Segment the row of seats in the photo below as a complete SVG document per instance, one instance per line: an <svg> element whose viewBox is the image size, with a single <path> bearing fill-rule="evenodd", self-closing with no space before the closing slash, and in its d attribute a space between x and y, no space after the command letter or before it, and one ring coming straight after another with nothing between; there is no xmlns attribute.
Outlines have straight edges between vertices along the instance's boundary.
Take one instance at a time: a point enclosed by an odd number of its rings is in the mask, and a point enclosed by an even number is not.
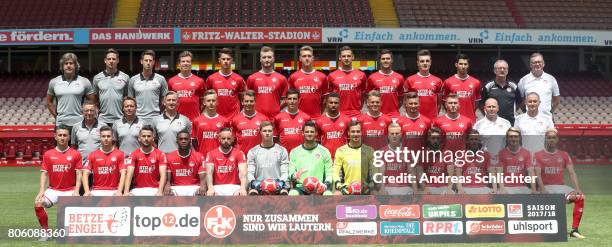
<svg viewBox="0 0 612 247"><path fill-rule="evenodd" d="M44 0L25 0L15 1L5 0L1 2L0 15L0 28L29 27L108 27L112 16L115 0L56 0L52 1Z"/></svg>

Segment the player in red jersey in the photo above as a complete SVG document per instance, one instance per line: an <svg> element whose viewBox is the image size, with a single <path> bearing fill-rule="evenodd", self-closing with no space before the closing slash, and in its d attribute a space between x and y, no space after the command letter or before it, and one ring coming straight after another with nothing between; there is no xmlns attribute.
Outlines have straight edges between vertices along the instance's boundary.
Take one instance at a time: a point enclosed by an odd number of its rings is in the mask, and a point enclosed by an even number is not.
<svg viewBox="0 0 612 247"><path fill-rule="evenodd" d="M362 127L362 142L376 150L378 150L387 145L386 135L387 127L391 121L391 117L385 115L380 111L381 107L381 94L376 89L368 92L367 101L367 105L368 111L358 116L357 118Z"/></svg>
<svg viewBox="0 0 612 247"><path fill-rule="evenodd" d="M83 178L84 196L121 196L123 191L126 173L126 167L124 162L125 154L120 150L114 146L113 141L112 128L107 126L100 127L100 133L101 147L90 154L83 166ZM93 189L90 191L89 179L88 178L90 173L93 173Z"/></svg>
<svg viewBox="0 0 612 247"><path fill-rule="evenodd" d="M217 92L219 108L218 113L227 119L232 119L240 110L240 101L238 96L246 89L246 84L244 79L238 74L233 72L231 67L233 63L233 54L231 48L222 48L218 54L218 61L221 66L219 71L209 76L206 81L206 88L215 90Z"/></svg>
<svg viewBox="0 0 612 247"><path fill-rule="evenodd" d="M157 148L153 146L155 136L153 128L148 125L144 125L139 132L139 138L140 148L131 153L129 157L126 161L127 169L127 173L124 191L124 195L143 196L163 196L163 188L166 182L167 163L165 154Z"/></svg>
<svg viewBox="0 0 612 247"><path fill-rule="evenodd" d="M545 149L534 154L535 170L540 190L540 193L563 194L565 195L567 203L574 203L572 229L569 236L581 239L585 238L578 230L582 216L584 207L584 194L581 190L579 184L572 160L568 153L558 149L558 145L559 139L557 130L553 128L546 130L545 137ZM568 171L570 180L573 186L573 188L565 184L564 175L564 170Z"/></svg>
<svg viewBox="0 0 612 247"><path fill-rule="evenodd" d="M184 115L192 121L200 115L201 109L201 98L203 95L205 88L205 83L203 79L191 73L192 67L192 62L193 54L188 51L184 51L179 54L179 65L180 73L169 79L168 83L169 91L174 91L178 93L178 105L177 112Z"/></svg>
<svg viewBox="0 0 612 247"><path fill-rule="evenodd" d="M242 195L243 196L247 195L246 186L247 188L247 163L245 154L239 149L233 147L234 137L231 128L225 128L220 131L219 136L220 147L210 152L206 155L205 161L207 173L207 195L210 196L216 195L221 196Z"/></svg>
<svg viewBox="0 0 612 247"><path fill-rule="evenodd" d="M419 182L422 182L423 193L428 194L454 194L452 180L449 179L448 182L444 182L444 177L449 177L453 174L455 174L454 169L455 168L454 164L445 162L442 157L443 151L441 148L443 134L442 130L436 127L431 127L428 132L425 150L426 159L424 164L417 166L417 170ZM427 181L421 181L423 172L426 175Z"/></svg>
<svg viewBox="0 0 612 247"><path fill-rule="evenodd" d="M417 53L417 66L419 70L417 73L407 78L404 85L404 92L415 92L418 94L421 104L420 113L424 116L430 119L435 119L438 115L439 110L440 94L442 94L442 80L438 77L431 74L430 71L432 60L430 50L419 50Z"/></svg>
<svg viewBox="0 0 612 247"><path fill-rule="evenodd" d="M404 146L411 150L419 150L425 146L425 138L432 123L430 119L420 113L421 106L420 103L420 97L414 92L409 92L405 94L403 102L406 113L406 115L400 117L397 121L401 127L403 135L405 136L404 141Z"/></svg>
<svg viewBox="0 0 612 247"><path fill-rule="evenodd" d="M81 186L82 175L81 171L82 167L82 159L80 153L69 146L70 135L70 131L67 126L63 126L56 127L55 135L55 139L57 143L56 147L45 152L43 158L41 169L39 192L35 198L35 213L42 228L48 230L48 217L44 208L49 208L58 202L59 197L64 196L79 196L79 190ZM49 236L43 236L38 240L43 241L49 240ZM48 189L46 187L48 181Z"/></svg>
<svg viewBox="0 0 612 247"><path fill-rule="evenodd" d="M404 77L399 73L393 71L393 55L391 51L387 49L383 49L379 57L380 70L372 74L368 77L366 91L377 90L380 92L381 98L381 112L392 117L399 117L400 102L404 93Z"/></svg>
<svg viewBox="0 0 612 247"><path fill-rule="evenodd" d="M394 162L385 162L383 167L384 171L384 176L389 177L401 177L411 175L416 175L416 168L411 166L410 162L404 161L396 161ZM405 195L412 194L418 190L418 183L411 183L406 180L400 182L394 181L385 181L383 189L389 195ZM401 150L403 150L402 139L402 128L397 122L393 122L389 124L387 131L388 133L388 145L382 148L382 152Z"/></svg>
<svg viewBox="0 0 612 247"><path fill-rule="evenodd" d="M315 120L320 132L321 144L329 150L333 160L336 150L343 145L346 144L347 138L347 127L351 120L351 118L340 112L339 113L340 97L337 93L329 93L326 97L326 108L322 116Z"/></svg>
<svg viewBox="0 0 612 247"><path fill-rule="evenodd" d="M299 91L301 100L298 107L303 112L307 114L314 119L321 116L322 104L316 102L322 102L322 96L328 92L329 86L326 77L326 75L319 71L316 71L314 67L314 61L313 48L310 46L304 46L300 48L299 57L302 67L299 71L292 73L288 81L289 87L297 89Z"/></svg>
<svg viewBox="0 0 612 247"><path fill-rule="evenodd" d="M473 77L468 74L469 62L469 58L464 54L458 54L456 57L456 61L455 66L457 70L456 74L446 79L443 84L443 89L444 95L455 94L459 97L460 110L460 114L471 119L474 124L476 120L476 116L475 112L477 108L478 102L481 98L480 95L481 85L479 80Z"/></svg>
<svg viewBox="0 0 612 247"><path fill-rule="evenodd" d="M237 143L236 147L240 149L244 153L248 153L249 150L260 143L261 143L261 137L259 130L261 122L268 121L268 118L264 115L255 110L255 94L252 90L248 90L242 93L242 106L243 110L232 119L231 126L235 134Z"/></svg>
<svg viewBox="0 0 612 247"><path fill-rule="evenodd" d="M506 147L499 152L498 157L498 166L503 168L504 176L510 176L514 175L517 176L527 174L534 177L535 173L533 166L531 153L525 148L521 147L522 139L521 131L517 128L511 126L506 133ZM505 194L522 194L537 193L535 182L531 183L531 189L524 183L513 181L515 182L500 182L498 185L500 190L496 193Z"/></svg>
<svg viewBox="0 0 612 247"><path fill-rule="evenodd" d="M207 190L206 179L206 170L204 160L204 156L191 148L191 136L190 132L183 130L177 134L177 140L178 150L172 152L166 155L167 161L167 166L168 178L164 190L164 195L186 196L205 195Z"/></svg>
<svg viewBox="0 0 612 247"><path fill-rule="evenodd" d="M303 140L302 128L303 124L311 119L309 116L297 107L302 99L298 90L292 88L287 91L286 98L286 102L287 106L285 111L280 112L274 119L274 125L276 129L276 133L279 137L281 146L289 150L290 150L302 144L304 139Z"/></svg>
<svg viewBox="0 0 612 247"><path fill-rule="evenodd" d="M262 67L260 71L256 72L248 77L247 82L247 88L254 91L258 102L260 103L255 106L256 110L264 115L269 119L273 119L280 111L285 106L283 101L288 87L287 79L281 74L275 71L274 70L274 52L271 47L263 46L260 51L260 62Z"/></svg>
<svg viewBox="0 0 612 247"><path fill-rule="evenodd" d="M340 112L348 116L353 117L359 115L361 111L363 103L365 99L362 94L366 89L366 77L365 73L359 70L354 70L352 66L354 58L353 52L349 46L344 46L340 48L340 54L339 59L341 66L327 77L327 81L331 90L330 91L336 92L340 97L342 104L340 107Z"/></svg>
<svg viewBox="0 0 612 247"><path fill-rule="evenodd" d="M488 186L488 184L484 183L478 178L489 175L489 168L491 159L491 155L486 151L482 150L482 144L480 134L478 131L473 129L469 133L467 137L467 145L466 143L467 150L476 155L471 160L465 159L465 164L462 166L455 167L456 176L463 176L466 182L464 183L457 183L457 194L489 194L493 192Z"/></svg>
<svg viewBox="0 0 612 247"><path fill-rule="evenodd" d="M438 117L434 120L433 125L441 129L444 137L444 142L443 149L446 150L456 151L465 149L465 145L466 135L472 127L472 120L464 116L459 113L461 106L459 102L459 97L455 94L450 94L446 96L445 103L446 114Z"/></svg>
<svg viewBox="0 0 612 247"><path fill-rule="evenodd" d="M193 127L198 145L198 152L204 155L210 151L216 149L219 145L218 138L218 134L221 129L230 126L229 120L217 113L218 97L214 90L208 90L204 96L204 111L200 116L193 121Z"/></svg>

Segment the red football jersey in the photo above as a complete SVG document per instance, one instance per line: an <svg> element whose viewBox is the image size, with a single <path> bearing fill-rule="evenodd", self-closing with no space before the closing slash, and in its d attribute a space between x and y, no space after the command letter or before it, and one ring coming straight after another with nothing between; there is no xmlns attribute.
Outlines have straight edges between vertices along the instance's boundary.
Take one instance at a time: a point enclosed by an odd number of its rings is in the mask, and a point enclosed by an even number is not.
<svg viewBox="0 0 612 247"><path fill-rule="evenodd" d="M222 128L226 127L230 127L230 122L224 117L218 114L214 117L210 117L204 114L197 118L193 122L193 128L196 138L198 142L198 150L201 154L205 154L214 149L219 148L218 134Z"/></svg>
<svg viewBox="0 0 612 247"><path fill-rule="evenodd" d="M419 114L417 118L413 119L407 116L401 116L397 122L401 126L404 139L404 146L411 150L419 150L425 146L425 142L427 134L431 125L431 120L424 116Z"/></svg>
<svg viewBox="0 0 612 247"><path fill-rule="evenodd" d="M572 160L568 153L564 151L559 150L553 153L550 153L545 150L542 150L535 153L534 156L535 166L539 167L541 170L542 181L544 185L564 185L564 172L565 168L569 165L573 165Z"/></svg>
<svg viewBox="0 0 612 247"><path fill-rule="evenodd" d="M258 71L247 78L247 87L255 92L256 102L255 107L256 111L260 112L268 118L272 119L280 112L281 100L285 96L288 86L287 79L281 74L275 71L268 74Z"/></svg>
<svg viewBox="0 0 612 247"><path fill-rule="evenodd" d="M321 141L321 144L329 150L333 159L335 157L335 153L338 148L347 143L347 127L351 120L351 118L341 113L340 113L338 117L332 119L326 114L324 114L315 121L319 129L319 133Z"/></svg>
<svg viewBox="0 0 612 247"><path fill-rule="evenodd" d="M164 153L155 147L150 153L144 153L140 148L132 152L125 164L129 167L129 166L134 167L134 172L132 180L133 188L159 188L160 173L159 168L162 167L167 166L166 157Z"/></svg>
<svg viewBox="0 0 612 247"><path fill-rule="evenodd" d="M327 80L331 91L338 93L340 97L340 111L344 114L351 117L359 115L361 112L362 104L362 95L366 88L366 77L365 73L359 70L354 70L346 71L338 69L328 75Z"/></svg>
<svg viewBox="0 0 612 247"><path fill-rule="evenodd" d="M298 90L300 94L300 102L298 106L299 109L313 118L318 118L321 114L321 108L322 96L328 92L329 86L326 77L326 75L319 71L315 71L307 73L302 70L300 70L293 73L289 78L289 87Z"/></svg>
<svg viewBox="0 0 612 247"><path fill-rule="evenodd" d="M192 121L200 115L200 100L205 90L205 83L203 79L193 74L189 77L185 78L178 74L171 78L168 82L169 90L177 92L178 96L178 104L177 111L187 117Z"/></svg>
<svg viewBox="0 0 612 247"><path fill-rule="evenodd" d="M514 174L516 176L523 174L523 175L527 175L527 168L531 167L533 162L529 151L521 147L518 152L514 153L507 148L502 149L499 153L497 158L498 160L498 165L503 167L504 171L504 176L510 176ZM525 186L525 183L505 183L504 186L510 187Z"/></svg>
<svg viewBox="0 0 612 247"><path fill-rule="evenodd" d="M409 162L401 162L396 160L393 162L385 162L384 165L384 175L387 176L392 176L397 177L405 175L409 173L409 171L411 163ZM403 183L397 183L399 182L391 183L385 183L386 188L387 187L405 187L409 185L408 181L404 181ZM386 145L381 149L383 152L390 151L395 151L390 149L388 145ZM417 180L418 182L418 177Z"/></svg>
<svg viewBox="0 0 612 247"><path fill-rule="evenodd" d="M391 119L389 116L382 114L376 117L371 116L368 111L358 116L357 118L361 125L362 139L363 144L365 144L371 147L375 150L379 150L387 145L387 126L391 123Z"/></svg>
<svg viewBox="0 0 612 247"><path fill-rule="evenodd" d="M229 153L223 153L219 148L213 150L206 155L205 162L207 165L210 164L214 165L214 170L209 172L213 172L213 185L217 185L230 184L240 185L239 172L238 166L241 164L246 164L246 158L243 152L236 148L232 148Z"/></svg>
<svg viewBox="0 0 612 247"><path fill-rule="evenodd" d="M491 157L490 153L486 151L483 151L483 156L484 160L482 162L478 162L475 160L480 158L478 156L474 156L473 162L466 162L463 167L463 176L470 179L468 183L462 183L463 187L467 187L471 188L478 187L485 187L489 185L482 183L478 183L476 174L480 174L477 176L482 177L488 175L488 169L490 165Z"/></svg>
<svg viewBox="0 0 612 247"><path fill-rule="evenodd" d="M428 178L432 182L425 185L428 187L436 187L436 188L448 186L448 183L437 181L442 178L443 174L449 175L447 171L447 167L449 164L437 158L433 160L432 156L429 161L424 164L424 170Z"/></svg>
<svg viewBox="0 0 612 247"><path fill-rule="evenodd" d="M220 72L216 72L207 78L206 83L206 88L215 90L218 96L217 101L218 107L217 112L227 119L232 119L240 110L240 105L239 94L245 90L246 90L246 84L243 78L238 74L233 72L228 75L225 75Z"/></svg>
<svg viewBox="0 0 612 247"><path fill-rule="evenodd" d="M243 113L245 112L241 112L235 116L231 122L231 126L235 134L237 147L244 153L248 153L249 150L255 146L261 143L260 126L261 122L270 120L265 116L258 112L251 116L247 116Z"/></svg>
<svg viewBox="0 0 612 247"><path fill-rule="evenodd" d="M117 190L120 182L121 174L121 170L125 170L126 166L124 162L125 154L117 148L114 148L110 153L106 153L100 149L98 149L89 154L87 162L83 165L83 169L89 170L93 175L93 190Z"/></svg>
<svg viewBox="0 0 612 247"><path fill-rule="evenodd" d="M380 71L377 71L369 76L367 82L367 92L374 90L379 90L381 97L381 107L380 111L386 114L393 116L398 116L399 112L400 104L399 97L404 95L404 85L403 87L404 78L402 75L394 71L388 74L385 74Z"/></svg>
<svg viewBox="0 0 612 247"><path fill-rule="evenodd" d="M54 190L63 191L67 191L74 190L76 185L76 170L82 169L82 157L79 152L72 148L68 148L62 152L56 148L52 148L44 153L41 167L41 171L46 171L49 178L49 188Z"/></svg>
<svg viewBox="0 0 612 247"><path fill-rule="evenodd" d="M420 113L430 119L435 119L438 115L439 110L438 101L438 96L442 91L442 86L443 84L441 79L431 74L427 76L422 76L418 73L407 78L404 85L405 89L405 92L416 92L419 97L420 107L419 109Z"/></svg>
<svg viewBox="0 0 612 247"><path fill-rule="evenodd" d="M274 125L276 129L276 132L279 137L281 146L285 147L289 152L294 148L302 144L304 139L303 137L302 128L305 122L309 121L311 118L305 113L300 110L296 114L292 114L285 110L280 113L275 117L274 121Z"/></svg>
<svg viewBox="0 0 612 247"><path fill-rule="evenodd" d="M187 157L183 157L179 155L178 150L176 150L166 155L167 161L168 172L171 172L170 181L172 186L199 185L200 181L198 174L206 172L205 163L204 157L198 152L192 149Z"/></svg>
<svg viewBox="0 0 612 247"><path fill-rule="evenodd" d="M443 147L444 150L452 150L450 151L464 150L465 148L466 138L468 133L472 128L472 119L470 119L461 115L454 119L449 118L446 114L435 119L433 125L441 129L444 140Z"/></svg>
<svg viewBox="0 0 612 247"><path fill-rule="evenodd" d="M462 115L471 119L473 124L476 120L476 116L475 112L477 108L477 103L481 98L480 94L481 86L480 81L472 76L468 76L464 79L459 79L455 74L445 80L443 85L444 99L449 93L454 93L458 95L460 107L459 112Z"/></svg>

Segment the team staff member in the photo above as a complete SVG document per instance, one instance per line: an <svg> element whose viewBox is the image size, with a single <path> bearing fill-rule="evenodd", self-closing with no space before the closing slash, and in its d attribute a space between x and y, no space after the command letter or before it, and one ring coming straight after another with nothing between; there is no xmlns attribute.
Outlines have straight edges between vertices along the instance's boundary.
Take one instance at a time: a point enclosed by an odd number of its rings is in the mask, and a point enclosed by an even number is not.
<svg viewBox="0 0 612 247"><path fill-rule="evenodd" d="M509 64L504 60L497 60L494 65L495 79L485 84L482 90L482 94L481 107L488 99L492 98L496 99L499 105L499 116L509 121L513 126L515 119L515 112L520 106L522 102L521 95L516 84L513 82L508 80L507 77L509 70Z"/></svg>
<svg viewBox="0 0 612 247"><path fill-rule="evenodd" d="M530 65L531 71L520 80L518 84L518 88L524 100L528 94L533 92L538 94L542 103L542 106L540 110L544 115L552 119L552 115L555 111L560 103L560 93L557 81L553 76L545 72L544 73L545 62L542 54L535 52L530 57ZM528 102L523 102L524 106Z"/></svg>
<svg viewBox="0 0 612 247"><path fill-rule="evenodd" d="M264 115L269 119L273 119L280 111L285 106L283 101L288 87L287 79L281 74L275 71L274 70L274 52L272 48L265 46L260 49L260 56L261 70L248 77L247 82L247 88L254 91L256 100L260 103L255 106L256 111Z"/></svg>
<svg viewBox="0 0 612 247"><path fill-rule="evenodd" d="M211 196L215 195L220 196L226 196L239 195L243 196L247 195L247 167L246 158L243 152L233 146L234 140L234 136L230 128L223 128L219 134L219 140L220 144L219 148L212 150L207 154L205 160L207 173L207 195Z"/></svg>
<svg viewBox="0 0 612 247"><path fill-rule="evenodd" d="M210 151L219 148L218 135L219 131L224 128L230 126L229 120L217 113L218 98L216 93L213 89L206 91L204 98L204 111L199 117L194 120L193 125L193 130L195 134L198 145L198 151L204 155Z"/></svg>
<svg viewBox="0 0 612 247"><path fill-rule="evenodd" d="M119 58L119 52L113 48L106 50L104 59L105 69L101 72L94 76L92 84L94 92L97 96L98 103L100 107L99 121L111 127L115 121L121 119L123 115L122 110L122 102L127 93L128 82L130 78L128 75L118 70Z"/></svg>
<svg viewBox="0 0 612 247"><path fill-rule="evenodd" d="M117 143L118 148L127 156L140 147L138 139L139 133L143 126L136 115L137 104L135 99L129 96L123 99L123 118L115 121L112 126L114 139Z"/></svg>
<svg viewBox="0 0 612 247"><path fill-rule="evenodd" d="M340 48L339 62L340 60L340 67L330 74L328 75L327 80L331 90L339 95L340 101L343 102L340 108L340 112L350 117L354 117L360 114L362 108L362 104L365 98L361 95L366 89L366 77L365 73L359 70L354 70L352 66L354 58L352 49L348 46L344 46Z"/></svg>
<svg viewBox="0 0 612 247"><path fill-rule="evenodd" d="M91 101L95 101L95 92L91 85L90 81L86 78L78 75L77 73L80 68L80 64L77 57L74 53L64 53L60 59L59 64L62 75L53 78L49 83L46 100L48 109L50 113L56 120L55 126L63 125L68 127L70 131L72 126L78 123L82 120L81 103L85 98Z"/></svg>
<svg viewBox="0 0 612 247"><path fill-rule="evenodd" d="M470 119L472 124L476 122L476 116L475 112L477 108L478 102L481 98L480 94L481 84L479 80L473 77L468 74L469 64L469 59L467 55L463 54L458 54L456 57L455 68L456 66L456 74L448 78L444 81L443 88L444 95L454 94L458 96L460 107L460 114Z"/></svg>
<svg viewBox="0 0 612 247"><path fill-rule="evenodd" d="M165 154L161 151L153 146L155 135L154 129L150 126L144 126L140 131L139 136L140 148L131 153L129 157L126 161L127 171L125 186L123 195L146 196L163 196L163 188L166 182L167 163Z"/></svg>
<svg viewBox="0 0 612 247"><path fill-rule="evenodd" d="M302 111L314 119L319 117L321 115L323 95L328 94L329 86L326 77L326 75L319 71L315 70L314 65L314 60L313 48L310 46L301 46L299 53L299 59L302 66L300 70L295 72L290 76L288 81L289 87L297 90L301 96L301 100L298 107ZM318 104L317 102L322 102Z"/></svg>
<svg viewBox="0 0 612 247"><path fill-rule="evenodd" d="M191 132L182 129L177 135L176 139L178 150L172 152L166 155L167 161L167 165L168 179L164 188L164 194L167 195L184 196L205 195L207 190L206 179L206 169L203 155L191 148Z"/></svg>
<svg viewBox="0 0 612 247"><path fill-rule="evenodd" d="M512 126L510 122L502 117L498 116L498 112L499 108L497 100L494 98L490 98L485 101L484 107L485 109L485 117L476 122L474 129L479 131L483 146L492 154L492 161L491 165L494 166L497 164L497 155L504 146L504 137L508 129Z"/></svg>
<svg viewBox="0 0 612 247"><path fill-rule="evenodd" d="M232 71L233 55L231 48L222 48L218 54L218 62L221 66L219 71L208 77L206 81L206 89L212 89L217 93L219 106L218 113L227 119L230 120L240 112L240 101L239 96L246 88L245 80L238 74Z"/></svg>
<svg viewBox="0 0 612 247"><path fill-rule="evenodd" d="M368 77L366 91L369 92L373 90L379 91L381 103L380 109L382 113L387 115L396 119L399 115L400 102L404 93L404 85L403 87L404 77L400 74L394 71L393 70L393 55L391 51L387 49L383 49L379 57L380 70L372 74Z"/></svg>
<svg viewBox="0 0 612 247"><path fill-rule="evenodd" d="M90 154L83 166L83 177L82 181L84 189L84 196L121 196L124 188L125 187L126 167L124 162L125 154L113 145L113 137L111 127L103 126L100 130L101 147ZM91 191L88 177L90 173L93 174L93 181Z"/></svg>
<svg viewBox="0 0 612 247"><path fill-rule="evenodd" d="M430 73L430 70L432 62L431 53L427 50L419 50L417 53L417 66L419 71L415 74L407 78L404 84L404 92L416 92L418 95L421 103L420 114L429 119L434 119L438 116L440 99L439 97L442 93L442 80L438 77Z"/></svg>
<svg viewBox="0 0 612 247"><path fill-rule="evenodd" d="M98 110L96 104L93 102L88 101L82 104L82 110L84 118L81 122L77 124L72 127L71 140L71 146L78 150L82 157L84 162L86 161L89 154L94 151L100 147L100 131L101 127L106 126L104 123L98 121L97 117L98 115Z"/></svg>
<svg viewBox="0 0 612 247"><path fill-rule="evenodd" d="M336 150L336 154L334 160L334 183L336 190L335 194L363 194L378 193L382 192L382 184L374 183L372 179L375 174L382 173L381 169L374 166L373 163L374 156L373 155L374 150L370 147L361 143L362 138L360 122L355 121L351 121L348 126L349 138L349 142ZM361 187L361 191L349 191L354 188L355 183Z"/></svg>
<svg viewBox="0 0 612 247"><path fill-rule="evenodd" d="M164 114L153 119L153 124L158 140L158 147L162 152L167 153L177 150L178 146L176 140L177 133L184 130L191 132L192 130L192 123L187 117L177 112L178 100L178 94L171 90L164 98L163 105L164 103Z"/></svg>
<svg viewBox="0 0 612 247"><path fill-rule="evenodd" d="M163 97L168 93L168 84L163 76L154 72L153 70L155 66L155 52L152 50L145 50L141 55L140 62L143 67L142 72L130 78L128 86L128 96L135 98L138 103L137 115L144 125L148 125L151 124L154 118L160 115L160 109L162 106Z"/></svg>
<svg viewBox="0 0 612 247"><path fill-rule="evenodd" d="M201 99L205 90L205 84L204 80L191 72L192 68L192 64L193 54L188 51L184 51L179 54L179 68L181 72L168 80L168 86L169 90L177 92L178 96L178 105L177 112L185 116L191 121L200 116L201 108Z"/></svg>
<svg viewBox="0 0 612 247"><path fill-rule="evenodd" d="M545 137L544 137L547 129L554 128L554 125L550 117L547 116L542 112L539 109L541 101L538 94L534 92L527 94L526 98L527 106L527 112L520 115L516 119L514 127L519 128L523 137L523 146L533 154L534 153L540 150L544 147Z"/></svg>

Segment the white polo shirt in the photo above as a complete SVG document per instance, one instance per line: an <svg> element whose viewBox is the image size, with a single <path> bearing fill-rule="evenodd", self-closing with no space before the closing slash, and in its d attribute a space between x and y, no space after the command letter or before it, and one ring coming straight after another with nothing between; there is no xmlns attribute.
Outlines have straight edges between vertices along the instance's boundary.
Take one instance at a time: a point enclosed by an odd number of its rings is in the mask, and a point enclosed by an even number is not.
<svg viewBox="0 0 612 247"><path fill-rule="evenodd" d="M532 154L543 149L544 149L545 134L547 129L555 127L551 119L552 118L547 117L540 113L534 117L530 116L526 113L520 115L516 118L514 126L520 129L522 137L523 147L531 152Z"/></svg>
<svg viewBox="0 0 612 247"><path fill-rule="evenodd" d="M497 153L505 146L505 137L507 130L511 127L511 123L507 120L503 118L498 116L495 121L491 121L485 117L477 121L474 126L473 129L477 130L480 134L482 143L484 148L489 152L496 157Z"/></svg>
<svg viewBox="0 0 612 247"><path fill-rule="evenodd" d="M540 98L541 103L539 109L543 113L547 116L552 117L551 108L552 110L552 96L560 96L559 88L556 79L551 75L545 72L539 77L535 77L531 72L519 80L518 88L521 94L522 98L525 98L528 93L534 92L538 94Z"/></svg>

